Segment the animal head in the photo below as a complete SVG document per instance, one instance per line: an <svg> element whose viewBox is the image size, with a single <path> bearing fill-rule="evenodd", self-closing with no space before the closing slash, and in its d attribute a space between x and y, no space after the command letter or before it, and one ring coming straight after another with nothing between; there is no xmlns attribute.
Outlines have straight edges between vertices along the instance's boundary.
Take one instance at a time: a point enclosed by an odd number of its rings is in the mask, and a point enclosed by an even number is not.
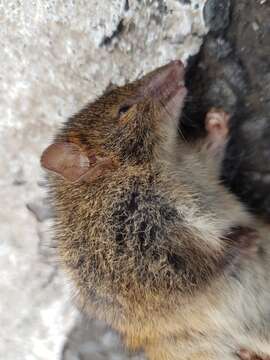
<svg viewBox="0 0 270 360"><path fill-rule="evenodd" d="M116 320L115 309L129 315L133 315L133 305L145 310L135 314L143 319L161 301L165 310L164 303L169 300L174 302L191 295L220 273L234 253L223 239L231 228L246 216L237 201L218 184L218 174L212 175L208 165L208 151L216 152L216 145L204 146L207 155L178 137L178 122L186 95L184 83L184 67L180 61L175 61L156 70L133 83L111 90L70 118L56 136L54 143L45 150L41 159L42 166L51 172L49 178L55 217L55 235L61 260L75 282L83 304L112 322ZM219 139L219 132L214 118L213 139Z"/></svg>
<svg viewBox="0 0 270 360"><path fill-rule="evenodd" d="M184 83L184 67L180 61L175 61L152 72L136 82L113 89L85 108L69 120L54 142L43 154L41 161L43 167L54 172L69 181L84 181L89 182L112 170L120 164L124 163L128 165L137 164L144 164L152 162L159 148L176 136L177 124L186 94Z"/></svg>

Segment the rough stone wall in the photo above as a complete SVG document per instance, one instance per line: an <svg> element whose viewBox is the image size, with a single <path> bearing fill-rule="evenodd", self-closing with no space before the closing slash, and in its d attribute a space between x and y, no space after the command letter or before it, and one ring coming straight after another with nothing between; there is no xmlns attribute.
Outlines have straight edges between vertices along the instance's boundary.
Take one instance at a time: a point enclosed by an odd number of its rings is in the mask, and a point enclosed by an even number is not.
<svg viewBox="0 0 270 360"><path fill-rule="evenodd" d="M68 282L58 270L54 252L50 247L50 213L44 201L46 191L39 163L40 153L50 141L56 129L64 120L102 92L111 83L120 84L174 58L180 58L186 61L189 56L197 53L206 30L202 16L203 1L163 0L75 0L15 0L3 0L0 4L0 86L1 90L0 103L0 200L0 290L0 358L7 360L79 360L124 359L129 356L122 351L118 337L98 322L81 320L71 301ZM140 354L132 358L141 359Z"/></svg>

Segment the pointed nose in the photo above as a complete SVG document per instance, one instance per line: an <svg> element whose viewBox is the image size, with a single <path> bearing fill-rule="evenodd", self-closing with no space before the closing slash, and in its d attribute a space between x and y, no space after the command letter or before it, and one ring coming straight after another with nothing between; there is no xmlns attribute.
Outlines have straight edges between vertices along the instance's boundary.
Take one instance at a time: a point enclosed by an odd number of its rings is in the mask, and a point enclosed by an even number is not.
<svg viewBox="0 0 270 360"><path fill-rule="evenodd" d="M175 60L166 65L159 68L154 71L145 77L143 83L142 89L144 94L152 97L158 100L167 100L171 96L178 90L185 89L185 85L184 81L185 71L183 63L179 60Z"/></svg>

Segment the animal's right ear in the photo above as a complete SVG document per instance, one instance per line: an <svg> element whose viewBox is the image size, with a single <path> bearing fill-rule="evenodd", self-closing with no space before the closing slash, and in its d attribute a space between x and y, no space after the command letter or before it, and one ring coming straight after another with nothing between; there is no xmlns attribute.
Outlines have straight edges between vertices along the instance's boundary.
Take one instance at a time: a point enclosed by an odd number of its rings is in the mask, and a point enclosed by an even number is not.
<svg viewBox="0 0 270 360"><path fill-rule="evenodd" d="M80 181L88 183L92 183L96 179L112 171L117 168L117 162L110 157L95 156L97 154L87 154L81 147L74 143L68 142L59 142L51 145L44 151L41 157L41 165L46 169L60 176L68 181L73 182Z"/></svg>
<svg viewBox="0 0 270 360"><path fill-rule="evenodd" d="M41 157L41 165L46 169L53 172L58 175L69 181L73 182L79 179L89 170L90 164L92 159L77 145L73 143L65 142L59 142L51 145L44 151ZM95 162L95 158L93 158L93 162Z"/></svg>

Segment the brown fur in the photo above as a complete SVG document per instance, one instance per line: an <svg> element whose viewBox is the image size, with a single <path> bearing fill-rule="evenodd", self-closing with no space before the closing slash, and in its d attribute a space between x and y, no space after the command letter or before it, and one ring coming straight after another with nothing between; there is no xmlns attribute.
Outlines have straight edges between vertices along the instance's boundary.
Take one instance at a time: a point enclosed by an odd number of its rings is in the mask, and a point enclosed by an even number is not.
<svg viewBox="0 0 270 360"><path fill-rule="evenodd" d="M252 253L238 242L233 240L234 228L252 226L253 221L235 197L220 183L218 169L222 160L223 144L218 150L210 148L208 138L198 144L189 144L177 136L177 123L184 97L184 93L178 98L166 93L166 89L149 89L149 84L165 70L161 68L134 83L112 90L68 120L56 137L55 143L72 143L78 145L84 154L108 159L113 166L103 167L101 171L72 182L53 174L49 177L52 202L55 213L55 235L62 264L73 280L79 293L79 303L86 312L104 320L121 333L126 344L132 349L144 349L150 360L202 359L237 359L236 352L241 348L270 353L269 325L270 301L268 276L270 255L268 241L260 240L260 251ZM165 87L175 79L169 76L164 82ZM261 299L255 299L260 292Z"/></svg>

